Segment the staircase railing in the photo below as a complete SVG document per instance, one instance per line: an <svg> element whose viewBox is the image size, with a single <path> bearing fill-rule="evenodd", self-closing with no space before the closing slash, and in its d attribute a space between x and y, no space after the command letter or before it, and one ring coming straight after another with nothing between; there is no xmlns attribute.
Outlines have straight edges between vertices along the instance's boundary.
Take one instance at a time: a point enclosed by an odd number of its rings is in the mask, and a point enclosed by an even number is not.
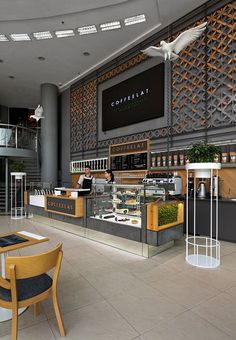
<svg viewBox="0 0 236 340"><path fill-rule="evenodd" d="M37 135L37 131L34 130L29 128L24 127L17 125L4 124L0 123L0 147L19 148L35 150L36 152L37 140L38 136Z"/></svg>

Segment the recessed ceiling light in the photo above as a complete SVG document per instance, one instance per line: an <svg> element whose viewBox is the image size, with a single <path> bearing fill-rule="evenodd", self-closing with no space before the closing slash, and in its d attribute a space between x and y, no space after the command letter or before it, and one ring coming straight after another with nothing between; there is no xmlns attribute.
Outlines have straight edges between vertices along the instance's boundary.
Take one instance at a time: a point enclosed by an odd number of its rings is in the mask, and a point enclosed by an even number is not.
<svg viewBox="0 0 236 340"><path fill-rule="evenodd" d="M14 41L29 41L31 40L28 34L22 33L24 34L10 34L11 39Z"/></svg>
<svg viewBox="0 0 236 340"><path fill-rule="evenodd" d="M52 33L51 35L50 31L45 31L41 32L37 32L33 33L33 36L38 40L49 39L53 38Z"/></svg>
<svg viewBox="0 0 236 340"><path fill-rule="evenodd" d="M80 27L77 29L80 36L81 35L90 34L98 32L97 31L97 29L95 25L89 25L91 26L86 26Z"/></svg>
<svg viewBox="0 0 236 340"><path fill-rule="evenodd" d="M55 31L55 33L58 39L59 38L66 37L70 37L75 35L74 30L70 29L71 30L65 30Z"/></svg>
<svg viewBox="0 0 236 340"><path fill-rule="evenodd" d="M60 83L58 83L59 86L63 86L62 85L61 81Z"/></svg>
<svg viewBox="0 0 236 340"><path fill-rule="evenodd" d="M146 20L146 18L144 14L140 14L142 15L139 15L131 17L124 19L124 22L126 26L127 26L140 23L143 22L147 21Z"/></svg>
<svg viewBox="0 0 236 340"><path fill-rule="evenodd" d="M86 51L84 52L83 53L84 56L89 56L90 54L90 53Z"/></svg>
<svg viewBox="0 0 236 340"><path fill-rule="evenodd" d="M0 34L0 41L9 41L9 40L4 34Z"/></svg>
<svg viewBox="0 0 236 340"><path fill-rule="evenodd" d="M116 29L121 28L121 24L120 21L112 21L114 22L103 23L105 24L100 24L100 29L103 31Z"/></svg>
<svg viewBox="0 0 236 340"><path fill-rule="evenodd" d="M14 76L10 75L12 76L10 76L7 78L13 79L16 77Z"/></svg>
<svg viewBox="0 0 236 340"><path fill-rule="evenodd" d="M46 59L46 58L42 56L37 57L37 59L41 61L47 60Z"/></svg>
<svg viewBox="0 0 236 340"><path fill-rule="evenodd" d="M1 58L0 61L0 63L3 63L4 62Z"/></svg>

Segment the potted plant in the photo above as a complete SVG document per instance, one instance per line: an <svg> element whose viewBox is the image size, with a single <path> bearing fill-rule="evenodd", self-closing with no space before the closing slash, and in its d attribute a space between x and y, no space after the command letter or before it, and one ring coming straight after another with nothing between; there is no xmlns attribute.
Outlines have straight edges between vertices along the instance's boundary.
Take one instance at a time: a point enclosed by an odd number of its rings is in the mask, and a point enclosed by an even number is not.
<svg viewBox="0 0 236 340"><path fill-rule="evenodd" d="M217 155L221 155L221 151L220 147L212 144L208 144L207 142L199 142L191 146L187 153L187 159L189 163L187 164L187 168L190 170L196 170L195 174L197 178L210 178L210 170L213 169L220 169L221 165L220 163L215 163L214 160L216 156Z"/></svg>
<svg viewBox="0 0 236 340"><path fill-rule="evenodd" d="M23 161L14 161L10 164L10 168L9 166L11 173L12 174L14 174L16 178L17 179L21 179L23 175L25 175L24 169L25 171L25 165Z"/></svg>

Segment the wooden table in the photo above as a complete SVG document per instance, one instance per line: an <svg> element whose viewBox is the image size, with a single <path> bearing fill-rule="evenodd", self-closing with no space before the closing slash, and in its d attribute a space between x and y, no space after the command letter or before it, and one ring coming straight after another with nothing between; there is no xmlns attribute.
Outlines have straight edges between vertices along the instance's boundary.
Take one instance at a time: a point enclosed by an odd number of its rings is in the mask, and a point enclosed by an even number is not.
<svg viewBox="0 0 236 340"><path fill-rule="evenodd" d="M7 236L12 235L17 235L27 240L27 241L4 247L0 247L1 263L1 273L2 277L5 277L5 258L8 254L8 252L20 249L26 247L38 244L50 240L46 237L45 237L25 231L18 231L14 232L11 232L3 234L0 234L0 239ZM9 309L7 309L0 307L0 322L4 321L9 320L12 318L12 311ZM22 308L18 310L19 315L20 314L27 308Z"/></svg>

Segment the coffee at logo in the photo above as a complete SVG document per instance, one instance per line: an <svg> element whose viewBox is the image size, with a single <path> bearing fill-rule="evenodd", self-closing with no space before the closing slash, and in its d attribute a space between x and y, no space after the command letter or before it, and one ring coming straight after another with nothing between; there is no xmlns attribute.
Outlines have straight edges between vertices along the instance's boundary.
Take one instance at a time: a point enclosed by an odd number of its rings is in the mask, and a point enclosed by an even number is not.
<svg viewBox="0 0 236 340"><path fill-rule="evenodd" d="M134 101L136 99L146 95L149 93L149 88L147 88L142 90L141 90L137 92L131 94L119 99L117 99L111 102L111 107L119 106L120 105L128 102L129 101Z"/></svg>

